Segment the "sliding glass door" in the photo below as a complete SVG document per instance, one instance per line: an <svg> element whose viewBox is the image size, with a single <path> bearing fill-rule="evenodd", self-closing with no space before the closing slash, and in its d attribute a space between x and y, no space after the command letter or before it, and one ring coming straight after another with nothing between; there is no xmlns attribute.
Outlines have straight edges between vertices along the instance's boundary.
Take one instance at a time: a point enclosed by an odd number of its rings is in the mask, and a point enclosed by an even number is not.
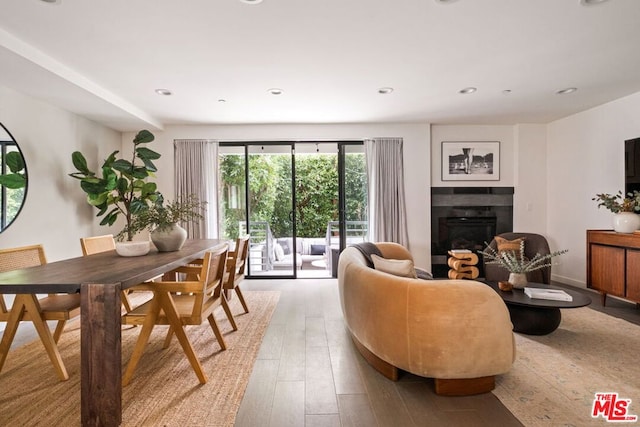
<svg viewBox="0 0 640 427"><path fill-rule="evenodd" d="M366 166L363 145L358 142L246 142L242 143L220 143L221 220L220 229L222 238L234 239L238 235L250 233L251 240L248 277L335 277L339 252L347 245L366 240L367 220Z"/></svg>

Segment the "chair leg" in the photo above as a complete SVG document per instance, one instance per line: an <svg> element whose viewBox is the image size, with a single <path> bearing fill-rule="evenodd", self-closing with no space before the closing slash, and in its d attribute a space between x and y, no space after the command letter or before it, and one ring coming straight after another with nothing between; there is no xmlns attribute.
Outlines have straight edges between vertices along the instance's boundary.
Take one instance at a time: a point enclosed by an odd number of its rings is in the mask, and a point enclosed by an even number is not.
<svg viewBox="0 0 640 427"><path fill-rule="evenodd" d="M173 326L170 325L168 331L163 345L163 349L164 349L168 348L172 340L173 334L174 336Z"/></svg>
<svg viewBox="0 0 640 427"><path fill-rule="evenodd" d="M243 306L244 310L245 313L249 313L249 310L243 295L238 285L235 286L235 291L240 301L242 306Z"/></svg>
<svg viewBox="0 0 640 427"><path fill-rule="evenodd" d="M128 297L129 291L130 290L124 290L122 291L121 292L121 299L122 303L125 308L126 312L128 313L132 311L132 306L130 301Z"/></svg>
<svg viewBox="0 0 640 427"><path fill-rule="evenodd" d="M40 308L35 295L28 294L30 295L17 295L14 304L20 300L19 304L23 304L34 326L38 333L48 355L53 364L57 374L61 380L68 380L69 376L62 360L56 343L46 322L40 315Z"/></svg>
<svg viewBox="0 0 640 427"><path fill-rule="evenodd" d="M232 327L233 331L237 331L238 330L237 325L231 311L225 296L222 293L221 298L221 304Z"/></svg>
<svg viewBox="0 0 640 427"><path fill-rule="evenodd" d="M125 386L129 384L139 361L144 351L144 349L149 339L151 333L155 325L160 309L158 300L154 297L150 304L149 310L144 321L141 331L122 379L122 385Z"/></svg>
<svg viewBox="0 0 640 427"><path fill-rule="evenodd" d="M201 384L205 384L207 380L206 376L198 358L185 332L184 326L178 316L176 308L170 295L168 292L159 292L155 294L159 297L160 306L167 317L170 324L173 328L175 334L182 347L184 352Z"/></svg>
<svg viewBox="0 0 640 427"><path fill-rule="evenodd" d="M64 330L64 328L66 324L66 320L59 320L56 326L56 328L53 335L54 342L57 344Z"/></svg>
<svg viewBox="0 0 640 427"><path fill-rule="evenodd" d="M212 312L207 318L220 346L222 350L226 350L227 348L226 344L213 314Z"/></svg>
<svg viewBox="0 0 640 427"><path fill-rule="evenodd" d="M14 301L9 317L7 320L5 329L0 344L0 373L6 360L6 359L20 322L23 319L25 310L24 304L19 304L19 301Z"/></svg>

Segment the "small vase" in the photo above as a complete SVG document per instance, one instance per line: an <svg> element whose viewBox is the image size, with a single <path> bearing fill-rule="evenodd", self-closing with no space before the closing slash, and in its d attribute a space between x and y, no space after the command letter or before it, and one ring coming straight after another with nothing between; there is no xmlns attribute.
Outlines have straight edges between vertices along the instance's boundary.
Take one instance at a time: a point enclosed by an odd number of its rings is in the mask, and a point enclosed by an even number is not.
<svg viewBox="0 0 640 427"><path fill-rule="evenodd" d="M528 284L527 277L525 273L510 273L509 277L508 282L512 284L514 289L523 289Z"/></svg>
<svg viewBox="0 0 640 427"><path fill-rule="evenodd" d="M150 242L147 240L143 241L132 241L116 242L116 251L120 256L127 257L132 257L145 255L149 252L150 248Z"/></svg>
<svg viewBox="0 0 640 427"><path fill-rule="evenodd" d="M638 214L631 212L620 212L613 215L613 228L615 232L622 233L632 233L636 230L640 228L640 217Z"/></svg>
<svg viewBox="0 0 640 427"><path fill-rule="evenodd" d="M178 224L174 224L171 228L161 231L154 231L150 233L151 240L158 250L160 252L176 251L181 249L187 237L187 231Z"/></svg>

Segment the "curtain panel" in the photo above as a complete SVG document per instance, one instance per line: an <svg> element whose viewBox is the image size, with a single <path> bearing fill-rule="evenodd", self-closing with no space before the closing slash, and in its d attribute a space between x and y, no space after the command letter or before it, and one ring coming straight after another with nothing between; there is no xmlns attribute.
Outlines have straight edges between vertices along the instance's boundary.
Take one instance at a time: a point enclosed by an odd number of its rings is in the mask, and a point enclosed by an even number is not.
<svg viewBox="0 0 640 427"><path fill-rule="evenodd" d="M206 207L203 218L197 222L183 224L188 233L188 238L218 238L218 142L214 140L174 140L175 184L176 199L182 199L194 193L201 202L206 202Z"/></svg>
<svg viewBox="0 0 640 427"><path fill-rule="evenodd" d="M374 242L379 241L396 242L408 248L408 233L404 186L403 157L403 138L375 138L364 140L368 180L370 234L368 239Z"/></svg>

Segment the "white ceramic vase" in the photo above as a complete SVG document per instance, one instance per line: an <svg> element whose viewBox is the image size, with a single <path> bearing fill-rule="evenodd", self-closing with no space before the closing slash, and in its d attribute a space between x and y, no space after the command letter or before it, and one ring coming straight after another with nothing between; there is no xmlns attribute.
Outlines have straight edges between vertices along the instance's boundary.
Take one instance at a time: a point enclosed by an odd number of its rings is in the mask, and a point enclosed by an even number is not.
<svg viewBox="0 0 640 427"><path fill-rule="evenodd" d="M525 273L510 273L508 281L515 289L523 289L528 284L527 277Z"/></svg>
<svg viewBox="0 0 640 427"><path fill-rule="evenodd" d="M620 212L613 215L613 228L615 232L622 233L632 233L636 230L640 228L640 215L632 212Z"/></svg>
<svg viewBox="0 0 640 427"><path fill-rule="evenodd" d="M116 252L121 256L126 257L130 257L146 255L150 249L150 243L147 239L146 241L132 241L116 242Z"/></svg>
<svg viewBox="0 0 640 427"><path fill-rule="evenodd" d="M160 252L177 251L182 247L187 237L187 232L184 228L177 224L175 224L170 229L159 231L153 231L149 234L153 243Z"/></svg>

